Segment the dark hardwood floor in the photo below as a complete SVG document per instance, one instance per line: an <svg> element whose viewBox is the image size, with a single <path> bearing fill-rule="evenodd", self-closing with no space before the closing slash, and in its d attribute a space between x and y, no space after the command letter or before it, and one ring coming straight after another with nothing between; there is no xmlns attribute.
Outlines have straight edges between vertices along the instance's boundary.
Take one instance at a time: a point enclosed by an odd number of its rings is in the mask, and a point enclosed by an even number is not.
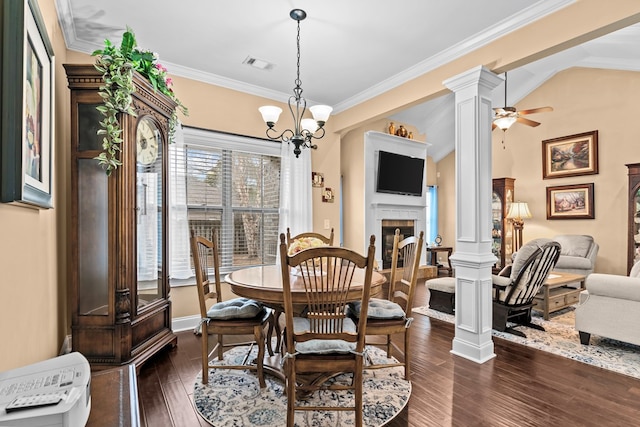
<svg viewBox="0 0 640 427"><path fill-rule="evenodd" d="M412 327L413 360L412 375L412 393L409 404L387 427L462 426L605 426L640 425L640 380L494 338L496 358L481 365L450 354L454 326L416 314ZM200 368L200 340L190 331L178 333L178 347L161 352L142 366L138 378L141 420L143 426L209 426L195 411L193 404L193 385ZM429 295L423 283L418 286L416 305L425 305Z"/></svg>

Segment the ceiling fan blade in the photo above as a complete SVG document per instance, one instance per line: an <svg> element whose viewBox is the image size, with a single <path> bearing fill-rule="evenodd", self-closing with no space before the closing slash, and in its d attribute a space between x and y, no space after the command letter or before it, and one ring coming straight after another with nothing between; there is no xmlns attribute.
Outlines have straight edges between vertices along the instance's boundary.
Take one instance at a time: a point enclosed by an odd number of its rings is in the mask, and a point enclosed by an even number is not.
<svg viewBox="0 0 640 427"><path fill-rule="evenodd" d="M493 122L492 123L492 132L496 127L497 129L497 125Z"/></svg>
<svg viewBox="0 0 640 427"><path fill-rule="evenodd" d="M543 107L525 110L518 111L518 114L521 115L533 114L537 113L548 112L553 111L553 108L549 106L545 107Z"/></svg>
<svg viewBox="0 0 640 427"><path fill-rule="evenodd" d="M517 122L533 127L539 126L541 124L538 122L534 121L521 117L517 117L516 120Z"/></svg>

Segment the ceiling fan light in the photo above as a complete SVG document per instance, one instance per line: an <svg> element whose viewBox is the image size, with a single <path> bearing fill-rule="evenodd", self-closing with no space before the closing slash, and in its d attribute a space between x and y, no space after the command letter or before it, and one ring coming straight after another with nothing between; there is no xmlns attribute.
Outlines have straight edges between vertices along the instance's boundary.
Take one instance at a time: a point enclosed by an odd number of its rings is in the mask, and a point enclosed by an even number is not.
<svg viewBox="0 0 640 427"><path fill-rule="evenodd" d="M505 131L509 129L516 121L516 117L499 117L494 120L494 124L502 130Z"/></svg>

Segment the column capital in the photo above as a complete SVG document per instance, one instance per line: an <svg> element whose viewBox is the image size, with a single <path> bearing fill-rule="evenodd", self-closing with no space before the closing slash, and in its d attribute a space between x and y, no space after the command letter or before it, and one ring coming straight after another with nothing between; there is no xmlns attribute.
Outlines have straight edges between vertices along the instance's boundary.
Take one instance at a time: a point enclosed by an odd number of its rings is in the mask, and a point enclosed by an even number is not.
<svg viewBox="0 0 640 427"><path fill-rule="evenodd" d="M452 91L455 92L468 87L475 87L482 86L491 90L499 85L504 80L492 72L484 66L480 65L443 81L443 84Z"/></svg>

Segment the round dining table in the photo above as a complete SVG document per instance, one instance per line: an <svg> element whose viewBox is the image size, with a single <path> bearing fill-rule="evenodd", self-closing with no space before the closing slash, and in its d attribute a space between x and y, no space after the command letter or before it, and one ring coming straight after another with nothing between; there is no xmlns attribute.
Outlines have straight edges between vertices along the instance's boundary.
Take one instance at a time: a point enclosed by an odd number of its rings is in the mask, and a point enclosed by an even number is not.
<svg viewBox="0 0 640 427"><path fill-rule="evenodd" d="M234 271L226 276L225 282L228 283L233 293L239 296L256 300L275 308L281 308L284 303L282 276L282 267L278 265L266 265L246 268ZM307 304L307 299L301 277L292 272L290 276L291 291L293 304ZM355 301L361 298L365 269L355 269L348 300ZM379 295L382 291L382 287L387 279L380 273L374 270L371 281L371 296Z"/></svg>
<svg viewBox="0 0 640 427"><path fill-rule="evenodd" d="M282 267L278 265L268 265L245 268L235 271L227 275L225 279L234 294L259 301L275 310L276 322L275 328L277 341L274 357L265 353L264 369L284 381L285 376L282 369L281 356L279 351L282 338L282 332L278 319L280 314L284 312L284 299L282 279ZM308 302L301 276L296 275L294 271L290 270L290 279L292 299L294 311L301 310ZM365 269L355 269L350 291L347 297L348 302L361 300L365 273ZM371 296L379 295L382 291L382 286L386 281L386 277L374 270L371 281ZM316 377L312 376L308 381L313 381ZM267 341L270 346L270 333Z"/></svg>

